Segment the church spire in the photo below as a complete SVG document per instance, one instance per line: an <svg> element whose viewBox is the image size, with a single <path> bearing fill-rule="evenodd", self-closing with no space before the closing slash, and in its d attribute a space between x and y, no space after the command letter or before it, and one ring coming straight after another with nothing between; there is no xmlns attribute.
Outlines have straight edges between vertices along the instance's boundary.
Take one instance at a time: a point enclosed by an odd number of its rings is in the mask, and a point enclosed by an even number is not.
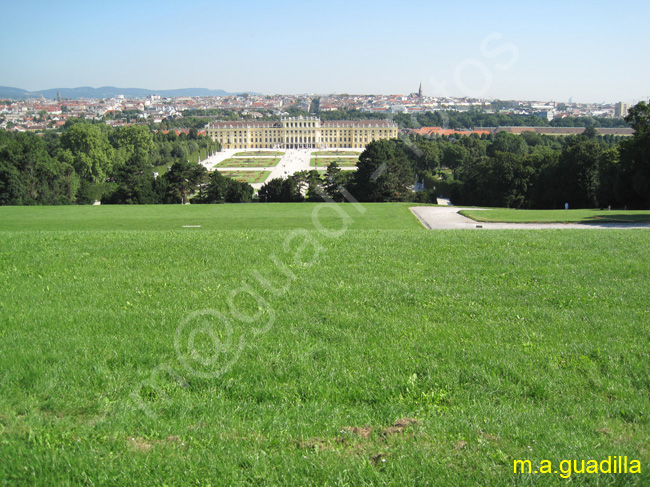
<svg viewBox="0 0 650 487"><path fill-rule="evenodd" d="M420 81L420 84L418 92L418 97L421 98L423 97L422 87L422 83Z"/></svg>

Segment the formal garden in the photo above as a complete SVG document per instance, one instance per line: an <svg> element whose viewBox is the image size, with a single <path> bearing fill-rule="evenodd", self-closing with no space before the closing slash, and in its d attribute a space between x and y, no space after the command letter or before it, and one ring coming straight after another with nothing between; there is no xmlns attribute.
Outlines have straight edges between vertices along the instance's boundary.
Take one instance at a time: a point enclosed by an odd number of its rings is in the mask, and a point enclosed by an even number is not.
<svg viewBox="0 0 650 487"><path fill-rule="evenodd" d="M222 161L217 164L220 167L275 167L279 163L280 159L279 157L260 157L254 158L248 157L246 158L229 158Z"/></svg>
<svg viewBox="0 0 650 487"><path fill-rule="evenodd" d="M264 183L270 175L272 173L269 171L255 170L235 170L231 171L220 171L221 174L225 176L236 180L240 182L253 183Z"/></svg>

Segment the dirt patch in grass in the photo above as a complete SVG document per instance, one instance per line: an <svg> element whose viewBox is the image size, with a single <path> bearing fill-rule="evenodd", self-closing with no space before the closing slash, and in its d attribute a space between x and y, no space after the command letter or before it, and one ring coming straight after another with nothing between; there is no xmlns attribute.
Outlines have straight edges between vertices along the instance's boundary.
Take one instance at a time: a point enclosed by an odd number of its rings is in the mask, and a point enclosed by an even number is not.
<svg viewBox="0 0 650 487"><path fill-rule="evenodd" d="M367 426L363 427L345 427L344 426L343 431L350 433L366 439L369 438L372 432L373 431L371 427Z"/></svg>
<svg viewBox="0 0 650 487"><path fill-rule="evenodd" d="M393 425L382 430L382 435L387 436L397 434L401 434L408 427L412 425L420 424L420 421L414 418L403 418L396 421Z"/></svg>
<svg viewBox="0 0 650 487"><path fill-rule="evenodd" d="M300 449L304 449L308 450L315 451L331 450L332 448L324 439L320 438L311 438L306 440L296 440L296 446Z"/></svg>
<svg viewBox="0 0 650 487"><path fill-rule="evenodd" d="M380 436L376 439L380 442L384 441L387 436L403 433L405 429L413 425L420 424L420 421L414 418L403 418L398 420L391 426L381 429L368 426L345 426L341 428L340 435L329 441L318 437L305 440L296 440L295 442L298 448L315 451L328 450L332 450L339 446L348 447L355 451L364 450L368 444L365 440L370 440L373 431L380 431ZM380 454L380 463L383 463L384 454ZM354 440L355 437L361 440Z"/></svg>
<svg viewBox="0 0 650 487"><path fill-rule="evenodd" d="M455 443L454 448L456 450L460 450L464 448L467 444L467 442L462 440L459 440Z"/></svg>
<svg viewBox="0 0 650 487"><path fill-rule="evenodd" d="M487 433L481 431L480 433L482 437L490 441L498 441L498 437L495 436L491 434Z"/></svg>
<svg viewBox="0 0 650 487"><path fill-rule="evenodd" d="M176 444L182 446L186 446L181 440L179 436L174 435L170 436L163 440L149 440L142 437L132 437L128 438L128 442L132 448L137 451L144 452L150 451L153 447L157 445Z"/></svg>
<svg viewBox="0 0 650 487"><path fill-rule="evenodd" d="M153 448L153 442L152 442L141 437L132 437L128 439L129 443L135 450L144 452L149 451Z"/></svg>

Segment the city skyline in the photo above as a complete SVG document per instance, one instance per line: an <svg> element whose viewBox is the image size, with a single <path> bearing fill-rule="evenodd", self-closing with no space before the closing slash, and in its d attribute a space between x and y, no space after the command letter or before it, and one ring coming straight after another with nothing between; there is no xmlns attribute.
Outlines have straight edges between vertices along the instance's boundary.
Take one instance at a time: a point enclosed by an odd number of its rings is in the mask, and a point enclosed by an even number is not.
<svg viewBox="0 0 650 487"><path fill-rule="evenodd" d="M0 34L0 54L4 62L0 72L0 85L35 91L58 87L107 86L170 89L198 87L267 94L294 93L409 94L421 80L425 95L518 100L541 100L588 103L632 102L649 97L650 66L635 59L649 46L642 34L650 5L623 0L615 9L601 0L587 5L548 1L542 10L508 1L490 5L467 1L462 9L446 4L415 1L400 9L385 1L344 3L339 1L302 5L292 1L227 3L193 1L181 5L167 1L127 3L121 0L107 4L73 1L50 2L32 1L5 5L7 24Z"/></svg>

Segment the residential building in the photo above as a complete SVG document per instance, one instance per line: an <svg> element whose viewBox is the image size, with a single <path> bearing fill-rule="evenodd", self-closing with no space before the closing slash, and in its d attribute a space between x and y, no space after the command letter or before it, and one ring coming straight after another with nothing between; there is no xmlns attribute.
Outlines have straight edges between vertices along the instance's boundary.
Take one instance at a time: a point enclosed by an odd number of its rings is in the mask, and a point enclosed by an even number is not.
<svg viewBox="0 0 650 487"><path fill-rule="evenodd" d="M622 118L626 117L628 113L629 107L626 103L620 102L619 102L615 104L614 109L614 116L617 118Z"/></svg>

